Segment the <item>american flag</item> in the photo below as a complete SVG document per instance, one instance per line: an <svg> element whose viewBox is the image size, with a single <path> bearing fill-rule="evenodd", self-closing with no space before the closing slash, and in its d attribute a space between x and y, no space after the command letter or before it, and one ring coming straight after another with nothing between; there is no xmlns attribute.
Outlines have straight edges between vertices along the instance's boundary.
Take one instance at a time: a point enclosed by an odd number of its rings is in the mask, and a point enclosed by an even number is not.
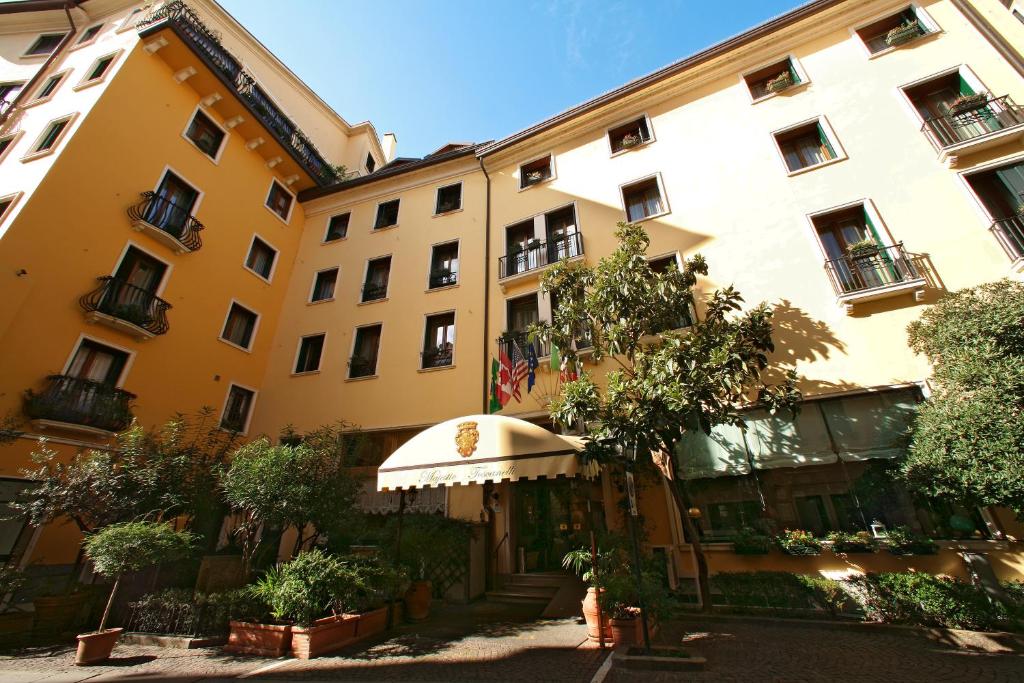
<svg viewBox="0 0 1024 683"><path fill-rule="evenodd" d="M512 367L511 380L511 388L512 396L519 402L521 402L521 394L520 387L522 380L528 375L528 365L524 356L517 342L512 341L511 363Z"/></svg>

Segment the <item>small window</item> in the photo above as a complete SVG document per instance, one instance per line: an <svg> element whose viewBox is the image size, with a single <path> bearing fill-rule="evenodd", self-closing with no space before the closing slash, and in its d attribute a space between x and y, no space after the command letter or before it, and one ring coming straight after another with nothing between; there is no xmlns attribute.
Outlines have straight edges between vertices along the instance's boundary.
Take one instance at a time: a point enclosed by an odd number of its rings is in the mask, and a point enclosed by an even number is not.
<svg viewBox="0 0 1024 683"><path fill-rule="evenodd" d="M441 214L458 210L462 208L462 183L457 183L442 187L437 190L435 214Z"/></svg>
<svg viewBox="0 0 1024 683"><path fill-rule="evenodd" d="M802 83L802 80L790 57L786 59L748 74L744 78L752 98L756 100L775 94Z"/></svg>
<svg viewBox="0 0 1024 683"><path fill-rule="evenodd" d="M784 158L788 171L793 172L819 165L837 158L836 152L819 122L814 122L774 135L775 139Z"/></svg>
<svg viewBox="0 0 1024 683"><path fill-rule="evenodd" d="M910 42L933 32L930 20L925 20L924 16L912 6L859 29L856 32L872 55Z"/></svg>
<svg viewBox="0 0 1024 683"><path fill-rule="evenodd" d="M451 366L453 361L453 355L455 339L455 312L427 316L421 368L425 369Z"/></svg>
<svg viewBox="0 0 1024 683"><path fill-rule="evenodd" d="M369 261L364 282L361 301L365 303L384 299L387 297L391 260L391 256L386 256Z"/></svg>
<svg viewBox="0 0 1024 683"><path fill-rule="evenodd" d="M79 46L92 42L103 28L103 24L98 24L83 31L79 39L75 44Z"/></svg>
<svg viewBox="0 0 1024 683"><path fill-rule="evenodd" d="M552 164L552 157L549 155L523 165L520 168L520 189L524 189L528 187L542 183L553 177Z"/></svg>
<svg viewBox="0 0 1024 683"><path fill-rule="evenodd" d="M115 55L108 55L97 60L92 69L82 83L90 83L102 79L114 60Z"/></svg>
<svg viewBox="0 0 1024 683"><path fill-rule="evenodd" d="M254 237L248 254L244 266L266 280L270 280L276 259L277 251L272 247L258 237Z"/></svg>
<svg viewBox="0 0 1024 683"><path fill-rule="evenodd" d="M24 82L9 82L0 84L0 112L5 111L13 102L24 86Z"/></svg>
<svg viewBox="0 0 1024 683"><path fill-rule="evenodd" d="M646 116L642 116L634 120L614 128L608 131L608 136L613 154L640 146L651 141L650 127Z"/></svg>
<svg viewBox="0 0 1024 683"><path fill-rule="evenodd" d="M353 355L349 362L349 378L369 377L376 375L382 326L378 324L359 328L356 329L353 351Z"/></svg>
<svg viewBox="0 0 1024 683"><path fill-rule="evenodd" d="M374 229L377 230L397 225L400 201L399 199L394 199L378 205Z"/></svg>
<svg viewBox="0 0 1024 683"><path fill-rule="evenodd" d="M69 377L98 383L108 387L118 387L130 356L125 352L88 339L82 339L65 374Z"/></svg>
<svg viewBox="0 0 1024 683"><path fill-rule="evenodd" d="M17 197L17 193L16 194L0 197L0 221L4 218L14 203Z"/></svg>
<svg viewBox="0 0 1024 683"><path fill-rule="evenodd" d="M310 300L312 302L326 301L334 298L339 271L338 267L322 271L316 274Z"/></svg>
<svg viewBox="0 0 1024 683"><path fill-rule="evenodd" d="M298 374L302 373L315 372L319 370L325 338L324 333L301 337L299 345L299 349L294 372Z"/></svg>
<svg viewBox="0 0 1024 683"><path fill-rule="evenodd" d="M293 201L293 197L281 184L274 180L271 185L266 202L266 206L283 220L288 222Z"/></svg>
<svg viewBox="0 0 1024 683"><path fill-rule="evenodd" d="M212 159L216 160L226 134L201 110L197 110L185 133L185 137L189 140L201 151ZM285 214L281 217L286 217L288 208L284 208Z"/></svg>
<svg viewBox="0 0 1024 683"><path fill-rule="evenodd" d="M66 75L66 72L57 74L51 76L45 81L43 86L37 92L35 98L31 101L34 103L51 98Z"/></svg>
<svg viewBox="0 0 1024 683"><path fill-rule="evenodd" d="M366 158L365 165L367 173L369 174L373 173L376 167L376 163L371 154L368 153Z"/></svg>
<svg viewBox="0 0 1024 683"><path fill-rule="evenodd" d="M251 348L252 339L258 319L257 314L236 303L232 303L221 335L222 339L247 350Z"/></svg>
<svg viewBox="0 0 1024 683"><path fill-rule="evenodd" d="M232 384L229 389L228 396L221 420L221 427L230 431L243 432L247 429L255 393L248 389Z"/></svg>
<svg viewBox="0 0 1024 683"><path fill-rule="evenodd" d="M640 221L651 217L663 214L667 212L666 204L663 198L657 177L653 177L623 187L622 191L628 220L632 222Z"/></svg>
<svg viewBox="0 0 1024 683"><path fill-rule="evenodd" d="M349 224L351 213L345 213L340 215L332 216L329 221L326 235L324 241L329 242L344 239L347 235L347 231Z"/></svg>
<svg viewBox="0 0 1024 683"><path fill-rule="evenodd" d="M458 242L452 242L440 245L436 245L432 248L429 284L429 289L452 286L458 283L459 260L458 255Z"/></svg>
<svg viewBox="0 0 1024 683"><path fill-rule="evenodd" d="M6 153L11 147L14 143L15 135L11 134L0 138L0 160L2 160Z"/></svg>
<svg viewBox="0 0 1024 683"><path fill-rule="evenodd" d="M67 33L56 33L54 34L45 34L38 37L25 53L25 56L41 56L51 54L58 46Z"/></svg>
<svg viewBox="0 0 1024 683"><path fill-rule="evenodd" d="M53 149L62 136L70 122L70 117L51 122L46 129L33 148L32 154L39 154Z"/></svg>

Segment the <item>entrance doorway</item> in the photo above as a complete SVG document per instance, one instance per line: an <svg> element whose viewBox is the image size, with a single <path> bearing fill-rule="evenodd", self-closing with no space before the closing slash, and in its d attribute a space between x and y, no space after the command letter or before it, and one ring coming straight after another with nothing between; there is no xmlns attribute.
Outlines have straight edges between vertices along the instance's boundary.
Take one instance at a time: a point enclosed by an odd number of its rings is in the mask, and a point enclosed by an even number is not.
<svg viewBox="0 0 1024 683"><path fill-rule="evenodd" d="M524 480L513 483L514 517L515 565L519 571L542 572L560 570L562 557L570 550L590 543L589 530L604 527L595 517L603 515L601 506L597 500L588 507L592 484L584 480L561 478L550 479Z"/></svg>

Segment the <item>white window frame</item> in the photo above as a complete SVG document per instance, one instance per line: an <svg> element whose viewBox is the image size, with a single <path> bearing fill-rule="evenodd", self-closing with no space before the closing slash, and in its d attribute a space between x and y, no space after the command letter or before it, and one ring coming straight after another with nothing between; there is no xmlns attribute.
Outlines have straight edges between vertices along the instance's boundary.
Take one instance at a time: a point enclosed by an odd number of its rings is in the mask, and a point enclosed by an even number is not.
<svg viewBox="0 0 1024 683"><path fill-rule="evenodd" d="M619 193L622 211L626 222L635 224L640 223L667 215L671 213L671 209L665 188L661 172L656 172L626 182L619 185ZM632 220L629 218L625 196L626 189L649 180L653 178L656 180L661 200L664 208L662 212L650 215L637 220Z"/></svg>
<svg viewBox="0 0 1024 683"><path fill-rule="evenodd" d="M123 51L121 48L112 52L102 55L94 60L85 73L82 80L72 88L75 91L80 91L89 87L105 82L119 65L118 59ZM111 62L100 76L92 79L86 80L99 63L106 58L110 58Z"/></svg>
<svg viewBox="0 0 1024 683"><path fill-rule="evenodd" d="M37 34L27 46L20 56L21 59L44 59L50 56L58 49L59 45L49 52L33 54L29 54L29 50L41 39L48 36L61 36L62 40L68 33L68 31L50 31Z"/></svg>
<svg viewBox="0 0 1024 683"><path fill-rule="evenodd" d="M961 188L966 194L979 217L983 222L986 229L990 227L998 219L989 212L982 199L973 188L967 178L976 175L999 168L1024 162L1024 153L1017 154L984 163L956 172Z"/></svg>
<svg viewBox="0 0 1024 683"><path fill-rule="evenodd" d="M218 429L228 432L231 432L223 426L223 419L230 396L232 387L236 387L248 391L252 394L248 412L243 426L237 433L242 436L247 435L255 409L259 393L257 389L235 381L229 381L218 420Z"/></svg>
<svg viewBox="0 0 1024 683"><path fill-rule="evenodd" d="M615 157L644 148L656 142L656 136L651 117L647 112L642 112L622 119L605 128L604 134L605 144L610 157ZM644 141L634 147L613 151L610 133L613 130L626 124L639 120L641 118L645 120L650 140Z"/></svg>
<svg viewBox="0 0 1024 683"><path fill-rule="evenodd" d="M78 111L69 115L61 116L51 120L46 124L41 132L30 146L30 150L35 150L41 143L52 126L66 120L67 122L63 129L50 147L44 150L38 151L32 151L20 158L22 162L29 162L55 153L61 146L64 141L68 136L78 117Z"/></svg>
<svg viewBox="0 0 1024 683"><path fill-rule="evenodd" d="M24 191L17 191L0 197L0 202L10 200L10 203L5 210L0 211L0 224L2 224L13 211L21 198L24 194Z"/></svg>
<svg viewBox="0 0 1024 683"><path fill-rule="evenodd" d="M45 79L41 85L36 89L35 94L32 99L23 104L24 108L37 106L43 104L52 100L67 80L72 70L69 68L54 73ZM58 80L52 92L47 95L43 96L38 95L53 78Z"/></svg>
<svg viewBox="0 0 1024 683"><path fill-rule="evenodd" d="M943 33L943 29L923 7L916 2L911 2L894 10L877 13L867 20L860 22L849 29L852 39L857 42L868 59L873 59L890 53L905 46L901 45L886 48L874 53L871 52L866 43L861 37L858 31L878 21L898 14L906 9L913 9L919 23L929 29L930 33L919 38L926 38ZM915 39L909 42L913 44L919 42Z"/></svg>
<svg viewBox="0 0 1024 683"><path fill-rule="evenodd" d="M783 169L789 178L842 161L849 158L825 115L819 115L771 132L770 134L778 157L781 161ZM795 170L790 170L778 140L778 136L812 124L817 124L830 144L836 156L832 159Z"/></svg>
<svg viewBox="0 0 1024 683"><path fill-rule="evenodd" d="M75 50L89 46L95 43L103 32L104 22L100 22L89 25L81 31L81 36L72 46L69 51ZM97 28L97 33L87 40L83 40L84 36L93 28Z"/></svg>
<svg viewBox="0 0 1024 683"><path fill-rule="evenodd" d="M198 103L191 115L188 118L186 124L181 133L182 138L191 146L199 152L202 156L215 165L218 165L230 135L230 130L225 128L211 111ZM196 116L201 112L219 130L222 132L223 136L215 155L211 157L192 140L187 135L189 129Z"/></svg>
<svg viewBox="0 0 1024 683"><path fill-rule="evenodd" d="M349 382L354 382L379 378L379 373L381 362L381 358L383 347L383 321L378 321L355 326L353 330L352 338L350 344L350 351L345 360L346 366L346 377L344 381ZM350 361L354 356L358 329L380 326L380 332L376 362L373 374L361 377L351 377L351 370Z"/></svg>
<svg viewBox="0 0 1024 683"><path fill-rule="evenodd" d="M870 198L866 197L805 214L806 221L809 231L809 236L819 257L823 263L829 259L818 234L814 219L818 217L851 209L858 206L862 206L877 234L882 243L881 248L893 247L896 243L887 225L883 220L874 203Z"/></svg>
<svg viewBox="0 0 1024 683"><path fill-rule="evenodd" d="M462 212L464 209L464 182L460 180L455 182L439 186L435 188L434 203L432 217L440 217ZM459 186L459 204L458 208L442 212L437 211L441 190L456 186ZM401 211L401 203L398 210Z"/></svg>
<svg viewBox="0 0 1024 683"><path fill-rule="evenodd" d="M124 383L135 360L136 352L130 349L89 334L80 333L64 363L62 368L61 375L67 376L76 355L83 341L87 340L100 345L109 347L123 353L127 354L127 359L114 386L117 388L123 388Z"/></svg>
<svg viewBox="0 0 1024 683"><path fill-rule="evenodd" d="M132 8L129 12L118 24L115 33L122 33L134 27L135 23L146 15L146 10L150 8L152 3L140 7ZM136 21L132 21L134 17Z"/></svg>
<svg viewBox="0 0 1024 683"><path fill-rule="evenodd" d="M383 201L377 202L374 209L371 224L371 233L381 233L391 229L399 227L401 215L402 207L401 197L392 197ZM393 201L398 201L398 212L396 215L396 220L393 224L379 228L375 227L380 208L383 205Z"/></svg>
<svg viewBox="0 0 1024 683"><path fill-rule="evenodd" d="M773 59L766 60L751 68L744 70L739 76L739 81L751 105L766 101L783 93L770 92L759 97L754 97L746 78L751 74L788 59L793 69L800 79L800 83L795 84L784 94L790 94L793 90L805 87L811 82L799 59L793 53L782 54Z"/></svg>
<svg viewBox="0 0 1024 683"><path fill-rule="evenodd" d="M264 200L263 205L266 210L285 225L289 225L297 200L296 195L288 188L286 184L273 177L264 195ZM278 185L291 197L287 217L283 218L275 211L270 207L269 203L270 197L274 184Z"/></svg>
<svg viewBox="0 0 1024 683"><path fill-rule="evenodd" d="M253 233L249 246L245 253L242 263L242 267L247 271L269 285L272 281L278 264L280 254L280 250L259 233ZM271 267L269 275L265 277L261 274L247 265L248 258L252 251L256 238L273 250L275 254Z"/></svg>
<svg viewBox="0 0 1024 683"><path fill-rule="evenodd" d="M109 273L111 277L115 277L117 272L120 268L130 248L134 248L164 265L165 269L160 282L153 292L154 296L161 298L167 285L174 268L174 264L157 255L136 242L128 239Z"/></svg>
<svg viewBox="0 0 1024 683"><path fill-rule="evenodd" d="M426 284L425 292L434 292L441 291L458 287L462 281L461 239L459 238L445 240L431 244L428 253L428 258ZM449 245L454 243L456 246L456 258L459 263L459 271L458 271L455 284L432 288L430 286L430 280L433 263L434 252L435 248Z"/></svg>
<svg viewBox="0 0 1024 683"><path fill-rule="evenodd" d="M393 272L394 260L393 254L389 253L367 258L364 262L364 266L363 275L359 285L359 293L357 305L361 306L382 303L388 301L390 296L390 285L392 281L391 274ZM390 258L389 266L388 279L384 298L367 301L363 301L363 290L365 286L370 263L374 261Z"/></svg>
<svg viewBox="0 0 1024 683"><path fill-rule="evenodd" d="M290 376L297 377L320 374L323 369L323 364L326 354L328 331L323 331L300 335L297 341L291 367ZM322 336L323 340L320 357L318 359L318 364L316 370L296 371L297 364L301 350L303 340L309 338Z"/></svg>
<svg viewBox="0 0 1024 683"><path fill-rule="evenodd" d="M423 314L422 335L420 339L419 368L418 372L431 372L448 370L456 368L456 362L457 340L459 336L458 329L457 310L453 308ZM455 329L456 340L452 345L451 364L444 366L427 368L423 366L423 348L426 336L428 322L430 317L450 314L453 316L453 325Z"/></svg>
<svg viewBox="0 0 1024 683"><path fill-rule="evenodd" d="M555 153L551 151L532 158L517 165L517 170L513 177L517 180L517 192L522 192L548 183L557 179L557 173L555 163ZM524 187L523 184L523 167L541 160L547 157L551 173L548 178Z"/></svg>
<svg viewBox="0 0 1024 683"><path fill-rule="evenodd" d="M252 307L241 301L233 297L229 302L227 309L218 334L218 340L233 348L243 351L247 353L251 353L254 346L262 318L262 314ZM256 316L248 346L243 346L227 339L223 335L232 310L235 305Z"/></svg>
<svg viewBox="0 0 1024 683"><path fill-rule="evenodd" d="M348 233L352 226L352 210L335 213L331 213L328 217L323 232L323 236L321 239L321 245L334 244L334 243L344 241L348 239ZM335 218L348 214L349 218L344 237L328 240L327 237L331 222Z"/></svg>
<svg viewBox="0 0 1024 683"><path fill-rule="evenodd" d="M178 179L184 182L197 193L195 201L192 206L190 211L189 216L196 217L200 206L205 196L205 192L196 184L186 177L174 167L169 165L165 165L158 178L158 180L152 189L153 194L157 193L160 187L163 183L168 173L176 175Z"/></svg>
<svg viewBox="0 0 1024 683"><path fill-rule="evenodd" d="M0 162L2 162L7 156L11 154L13 150L20 140L24 133L24 130L20 130L10 134L0 136L0 141L7 139L10 139L10 143L4 151L0 153Z"/></svg>
<svg viewBox="0 0 1024 683"><path fill-rule="evenodd" d="M314 272L309 292L306 301L308 305L316 305L336 301L337 290L341 277L341 264L320 269ZM333 291L331 296L324 299L314 300L313 295L315 294L317 282L320 274L324 273L335 270L337 274Z"/></svg>
<svg viewBox="0 0 1024 683"><path fill-rule="evenodd" d="M962 78L977 92L991 92L970 67L966 62L943 69L924 77L897 86L897 97L911 116L913 121L920 127L924 124L924 120L908 95L906 91L930 81L956 74Z"/></svg>

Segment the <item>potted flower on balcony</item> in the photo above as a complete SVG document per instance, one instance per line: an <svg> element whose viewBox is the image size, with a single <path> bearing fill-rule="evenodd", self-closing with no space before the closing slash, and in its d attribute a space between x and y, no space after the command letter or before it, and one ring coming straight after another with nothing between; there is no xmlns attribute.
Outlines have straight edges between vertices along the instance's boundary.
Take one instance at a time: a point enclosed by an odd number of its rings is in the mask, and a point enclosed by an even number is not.
<svg viewBox="0 0 1024 683"><path fill-rule="evenodd" d="M745 555L751 555L768 554L771 544L771 538L751 527L743 527L733 535L733 549L736 554Z"/></svg>
<svg viewBox="0 0 1024 683"><path fill-rule="evenodd" d="M949 115L956 116L965 114L976 110L984 106L989 100L989 94L984 92L969 94L963 94L954 99L949 105Z"/></svg>
<svg viewBox="0 0 1024 683"><path fill-rule="evenodd" d="M145 306L138 303L122 303L120 304L114 304L107 308L106 312L113 317L133 324L139 327L143 327L150 320Z"/></svg>
<svg viewBox="0 0 1024 683"><path fill-rule="evenodd" d="M913 532L905 526L901 526L888 530L885 540L888 551L895 555L929 555L938 553L938 545L930 538Z"/></svg>
<svg viewBox="0 0 1024 683"><path fill-rule="evenodd" d="M834 531L827 534L826 539L831 545L833 552L838 554L855 553L868 553L876 551L876 544L868 532L849 533L840 531Z"/></svg>
<svg viewBox="0 0 1024 683"><path fill-rule="evenodd" d="M916 19L904 23L890 30L886 35L886 44L893 47L906 43L923 34L919 23Z"/></svg>
<svg viewBox="0 0 1024 683"><path fill-rule="evenodd" d="M791 72L787 69L768 81L765 86L767 91L771 93L777 93L788 88L794 84L794 80Z"/></svg>
<svg viewBox="0 0 1024 683"><path fill-rule="evenodd" d="M620 147L623 149L628 149L636 147L640 145L642 141L640 135L632 133L626 133L620 140Z"/></svg>
<svg viewBox="0 0 1024 683"><path fill-rule="evenodd" d="M873 256L878 252L879 247L873 238L868 237L848 245L847 250L851 257L855 259L861 259Z"/></svg>
<svg viewBox="0 0 1024 683"><path fill-rule="evenodd" d="M544 178L544 172L538 170L528 172L526 176L527 184L533 184L541 182Z"/></svg>
<svg viewBox="0 0 1024 683"><path fill-rule="evenodd" d="M78 646L75 663L79 665L96 664L107 660L123 629L119 628L107 629L106 625L123 575L152 566L187 556L194 543L194 536L188 532L174 530L169 524L146 522L126 522L107 526L84 541L86 557L92 561L95 571L104 576L115 579L97 631L77 636Z"/></svg>
<svg viewBox="0 0 1024 683"><path fill-rule="evenodd" d="M820 554L822 546L812 533L808 531L797 529L791 530L787 529L781 534L775 537L775 541L778 546L785 554L797 556L812 556Z"/></svg>

